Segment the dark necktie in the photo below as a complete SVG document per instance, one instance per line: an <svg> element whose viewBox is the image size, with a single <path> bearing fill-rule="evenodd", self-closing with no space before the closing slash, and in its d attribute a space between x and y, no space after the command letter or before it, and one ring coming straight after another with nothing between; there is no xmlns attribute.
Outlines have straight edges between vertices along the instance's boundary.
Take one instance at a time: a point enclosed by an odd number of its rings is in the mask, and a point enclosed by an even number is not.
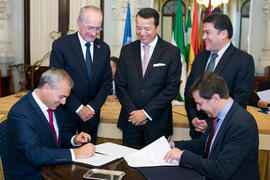
<svg viewBox="0 0 270 180"><path fill-rule="evenodd" d="M86 65L88 73L88 75L91 79L91 70L92 62L91 58L90 49L91 44L88 42L86 43L85 44L86 48L87 46L86 51Z"/></svg>
<svg viewBox="0 0 270 180"><path fill-rule="evenodd" d="M215 64L215 60L218 56L219 55L215 52L211 54L211 57L206 69L205 72L213 72L214 70Z"/></svg>
<svg viewBox="0 0 270 180"><path fill-rule="evenodd" d="M211 142L215 133L217 124L219 119L217 118L216 117L213 121L213 123L211 129L210 134L208 138L206 149L204 156L204 158L208 158L209 155Z"/></svg>
<svg viewBox="0 0 270 180"><path fill-rule="evenodd" d="M55 136L56 143L58 143L58 140L55 128L53 122L53 115L52 110L48 109L47 111L49 116L49 122Z"/></svg>

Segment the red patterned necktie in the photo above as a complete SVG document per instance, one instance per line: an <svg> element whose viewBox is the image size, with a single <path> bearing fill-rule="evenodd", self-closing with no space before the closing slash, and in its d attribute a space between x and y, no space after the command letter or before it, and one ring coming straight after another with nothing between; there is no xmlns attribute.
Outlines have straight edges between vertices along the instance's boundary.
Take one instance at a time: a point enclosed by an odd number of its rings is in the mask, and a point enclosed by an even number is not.
<svg viewBox="0 0 270 180"><path fill-rule="evenodd" d="M48 109L47 111L49 116L49 122L55 136L55 139L58 144L58 140L55 128L53 122L53 115L52 110Z"/></svg>
<svg viewBox="0 0 270 180"><path fill-rule="evenodd" d="M218 118L215 118L213 121L213 122L210 133L207 143L206 150L204 154L204 158L208 158L210 149L211 142L215 133L216 127L218 122Z"/></svg>

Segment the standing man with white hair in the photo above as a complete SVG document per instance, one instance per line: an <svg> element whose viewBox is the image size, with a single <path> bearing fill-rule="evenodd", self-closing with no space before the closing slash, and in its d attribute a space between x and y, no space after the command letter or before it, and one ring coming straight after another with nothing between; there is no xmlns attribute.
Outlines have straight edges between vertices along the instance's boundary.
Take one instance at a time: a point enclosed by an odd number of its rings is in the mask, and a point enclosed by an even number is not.
<svg viewBox="0 0 270 180"><path fill-rule="evenodd" d="M64 129L69 132L74 133L83 131L89 133L92 137L91 142L96 143L97 130L100 119L100 109L111 89L112 74L110 64L110 50L108 45L97 37L102 29L102 22L103 18L102 13L97 7L91 6L86 6L81 9L77 20L78 32L61 38L54 41L52 47L52 51L50 59L50 67L54 67L64 69L71 77L74 82L74 87L71 92L70 98L67 100L67 104L64 113L65 120L64 125Z"/></svg>

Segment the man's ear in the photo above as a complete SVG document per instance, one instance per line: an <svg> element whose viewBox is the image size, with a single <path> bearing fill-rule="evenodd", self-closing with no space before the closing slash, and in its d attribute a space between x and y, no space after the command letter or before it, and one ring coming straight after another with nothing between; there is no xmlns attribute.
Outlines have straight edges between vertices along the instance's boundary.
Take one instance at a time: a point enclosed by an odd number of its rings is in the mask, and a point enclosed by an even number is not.
<svg viewBox="0 0 270 180"><path fill-rule="evenodd" d="M227 30L223 30L219 33L222 35L222 39L228 39L229 35L229 34Z"/></svg>
<svg viewBox="0 0 270 180"><path fill-rule="evenodd" d="M49 83L45 83L42 89L46 90L51 89L51 85Z"/></svg>
<svg viewBox="0 0 270 180"><path fill-rule="evenodd" d="M218 101L221 99L219 95L219 94L216 93L212 95L212 99L215 101L219 100Z"/></svg>

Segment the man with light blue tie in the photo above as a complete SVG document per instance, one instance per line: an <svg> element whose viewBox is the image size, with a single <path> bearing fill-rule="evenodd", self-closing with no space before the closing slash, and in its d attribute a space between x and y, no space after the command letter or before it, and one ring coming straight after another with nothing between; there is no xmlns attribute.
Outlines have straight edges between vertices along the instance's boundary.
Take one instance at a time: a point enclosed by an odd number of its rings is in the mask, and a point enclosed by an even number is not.
<svg viewBox="0 0 270 180"><path fill-rule="evenodd" d="M89 133L92 137L91 142L96 143L97 131L100 120L100 109L111 89L112 72L110 66L110 50L108 45L97 37L102 29L102 19L103 21L102 12L97 7L91 6L86 6L81 9L77 20L78 32L70 35L64 36L54 41L52 47L52 51L50 59L50 67L60 68L65 70L70 75L74 82L74 87L68 100L64 112L64 116L65 120L64 125L64 130L73 133L81 132L83 131Z"/></svg>
<svg viewBox="0 0 270 180"><path fill-rule="evenodd" d="M180 162L180 166L186 166L190 167L210 180L238 180L242 179L249 180L259 180L258 159L258 147L259 145L258 130L256 122L252 115L248 112L229 96L229 89L224 79L215 73L211 72L207 72L198 77L190 88L188 93L193 97L196 104L197 110L201 110L205 112L207 116L212 118L206 131L199 139L195 139L188 141L182 141L170 142L172 149L165 155L164 159L169 162L176 160Z"/></svg>

